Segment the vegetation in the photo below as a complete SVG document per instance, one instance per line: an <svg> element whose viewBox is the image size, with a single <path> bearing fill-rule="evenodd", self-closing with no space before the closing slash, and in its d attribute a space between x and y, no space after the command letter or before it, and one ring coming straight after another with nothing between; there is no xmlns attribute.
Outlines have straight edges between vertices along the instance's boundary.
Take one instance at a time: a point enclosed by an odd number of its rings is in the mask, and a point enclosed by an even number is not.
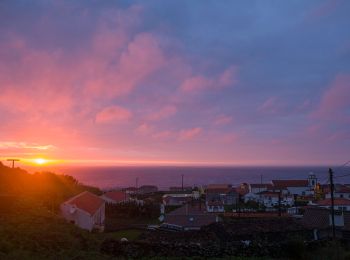
<svg viewBox="0 0 350 260"><path fill-rule="evenodd" d="M103 194L98 188L84 185L80 183L73 177L66 175L59 175L49 172L41 172L30 174L25 170L18 168L13 169L5 166L0 161L0 195L9 198L30 198L32 201L44 206L53 211L57 211L61 203L67 199L86 190L96 194Z"/></svg>
<svg viewBox="0 0 350 260"><path fill-rule="evenodd" d="M113 205L111 204L106 205L106 224L105 231L114 231L122 229L126 229L136 227L143 227L149 224L155 224L158 222L158 218L160 214L160 209L158 204L151 202L147 202L141 205L133 202L128 202L130 203L125 203Z"/></svg>

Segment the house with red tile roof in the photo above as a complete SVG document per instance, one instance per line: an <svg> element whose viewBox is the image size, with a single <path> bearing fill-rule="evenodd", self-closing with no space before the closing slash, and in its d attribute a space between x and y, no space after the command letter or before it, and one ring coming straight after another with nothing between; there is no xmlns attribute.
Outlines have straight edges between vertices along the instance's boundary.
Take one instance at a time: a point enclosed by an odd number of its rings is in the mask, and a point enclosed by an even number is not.
<svg viewBox="0 0 350 260"><path fill-rule="evenodd" d="M272 180L273 190L276 191L280 191L284 194L289 194L293 195L304 196L313 195L314 193L314 187L310 185L309 181L307 180Z"/></svg>
<svg viewBox="0 0 350 260"><path fill-rule="evenodd" d="M97 229L102 229L102 231L104 227L105 215L105 201L98 196L88 191L85 191L77 195L62 203L60 207L61 213L64 218L68 221L78 226L83 229L91 231L96 228Z"/></svg>
<svg viewBox="0 0 350 260"><path fill-rule="evenodd" d="M350 199L340 198L335 198L334 201L334 209L342 211L350 211ZM331 205L331 199L326 199L315 202L315 203L318 207L330 209Z"/></svg>
<svg viewBox="0 0 350 260"><path fill-rule="evenodd" d="M350 187L344 186L346 185L339 184L335 184L334 187L334 198L343 198L350 199ZM327 187L324 190L326 200L327 199L331 198L330 189L331 188Z"/></svg>
<svg viewBox="0 0 350 260"><path fill-rule="evenodd" d="M228 184L211 184L206 187L205 191L206 195L206 203L210 202L214 202L218 201L222 202L223 205L233 205L237 203L239 196L238 192L237 192L236 188L232 187L232 185Z"/></svg>
<svg viewBox="0 0 350 260"><path fill-rule="evenodd" d="M107 192L100 196L106 203L112 204L116 204L128 202L130 201L130 195L124 191L109 191L111 192Z"/></svg>

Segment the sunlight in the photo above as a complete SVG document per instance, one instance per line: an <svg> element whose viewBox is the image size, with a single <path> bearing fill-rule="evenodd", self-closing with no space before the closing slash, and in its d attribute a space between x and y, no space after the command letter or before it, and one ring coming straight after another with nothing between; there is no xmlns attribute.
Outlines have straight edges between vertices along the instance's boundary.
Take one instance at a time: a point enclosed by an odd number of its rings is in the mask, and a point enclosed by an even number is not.
<svg viewBox="0 0 350 260"><path fill-rule="evenodd" d="M34 159L34 162L37 164L42 165L47 163L49 162L45 159L41 158L36 158L38 159Z"/></svg>

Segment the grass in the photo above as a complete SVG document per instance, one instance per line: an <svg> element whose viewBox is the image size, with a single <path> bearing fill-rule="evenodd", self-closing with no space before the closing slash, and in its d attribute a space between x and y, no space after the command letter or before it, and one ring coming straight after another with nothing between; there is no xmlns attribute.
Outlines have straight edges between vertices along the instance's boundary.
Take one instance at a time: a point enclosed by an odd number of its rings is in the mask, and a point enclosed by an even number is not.
<svg viewBox="0 0 350 260"><path fill-rule="evenodd" d="M125 230L119 230L121 231L106 233L96 235L99 236L104 239L108 238L112 238L118 240L119 240L122 238L127 238L129 242L130 241L133 241L138 239L142 232L142 230L136 229L129 229Z"/></svg>

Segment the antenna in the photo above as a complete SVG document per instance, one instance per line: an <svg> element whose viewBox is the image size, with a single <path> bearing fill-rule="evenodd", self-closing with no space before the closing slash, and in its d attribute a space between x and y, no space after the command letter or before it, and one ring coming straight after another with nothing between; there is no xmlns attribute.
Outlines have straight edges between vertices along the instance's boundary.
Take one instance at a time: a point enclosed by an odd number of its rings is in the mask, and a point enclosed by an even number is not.
<svg viewBox="0 0 350 260"><path fill-rule="evenodd" d="M12 163L12 168L14 168L14 165L15 161L21 161L18 159L7 159L7 161L11 161Z"/></svg>

